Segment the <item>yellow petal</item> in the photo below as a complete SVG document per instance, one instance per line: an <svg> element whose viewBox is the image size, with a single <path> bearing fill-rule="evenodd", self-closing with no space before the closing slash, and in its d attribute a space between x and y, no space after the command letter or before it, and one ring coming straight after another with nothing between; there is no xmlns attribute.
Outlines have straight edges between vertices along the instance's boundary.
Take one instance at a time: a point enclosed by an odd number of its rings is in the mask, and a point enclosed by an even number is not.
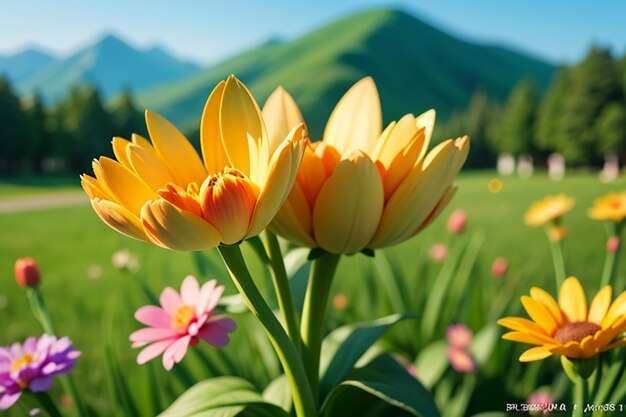
<svg viewBox="0 0 626 417"><path fill-rule="evenodd" d="M458 187L450 186L445 192L433 210L426 219L418 228L412 235L412 236L422 231L434 221L448 205L451 200L456 193Z"/></svg>
<svg viewBox="0 0 626 417"><path fill-rule="evenodd" d="M520 362L528 362L540 360L544 359L552 355L551 352L542 347L535 347L525 351L519 358Z"/></svg>
<svg viewBox="0 0 626 417"><path fill-rule="evenodd" d="M177 128L164 118L158 114L147 109L145 113L147 127L152 141L156 150L161 158L165 163L176 180L178 185L185 187L191 182L202 183L207 176L206 171L197 153L191 144Z"/></svg>
<svg viewBox="0 0 626 417"><path fill-rule="evenodd" d="M522 296L521 299L523 305L528 314L534 322L535 322L545 330L547 334L551 334L557 329L558 325L548 310L543 304L528 296Z"/></svg>
<svg viewBox="0 0 626 417"><path fill-rule="evenodd" d="M147 139L140 135L133 133L131 137L132 143L148 150L153 149L154 149L150 142Z"/></svg>
<svg viewBox="0 0 626 417"><path fill-rule="evenodd" d="M287 199L275 217L269 225L269 229L274 233L283 237L287 240L302 246L313 247L317 246L314 241L312 235L312 215L311 208L306 199L300 185L296 182L291 190Z"/></svg>
<svg viewBox="0 0 626 417"><path fill-rule="evenodd" d="M202 154L207 171L209 175L222 172L225 167L231 165L224 150L220 129L220 124L219 120L220 106L225 86L225 82L221 81L213 90L206 103L202 114L200 132L200 138Z"/></svg>
<svg viewBox="0 0 626 417"><path fill-rule="evenodd" d="M365 248L375 232L381 217L384 201L384 195L382 183L379 173L375 165L364 153L359 151L338 162L332 174L321 188L313 212L313 229L315 238L320 247L332 253L355 253Z"/></svg>
<svg viewBox="0 0 626 417"><path fill-rule="evenodd" d="M527 319L518 317L507 317L498 320L497 323L502 326L506 327L510 329L526 333L533 333L540 336L549 336L544 329L536 323Z"/></svg>
<svg viewBox="0 0 626 417"><path fill-rule="evenodd" d="M324 133L324 142L335 146L340 153L344 154L352 149L360 149L368 154L373 151L376 140L380 135L382 127L382 115L378 93L372 77L366 77L355 84L341 99L331 114Z"/></svg>
<svg viewBox="0 0 626 417"><path fill-rule="evenodd" d="M622 338L608 345L601 349L602 352L609 350L620 347L625 346L626 346L626 338Z"/></svg>
<svg viewBox="0 0 626 417"><path fill-rule="evenodd" d="M305 142L303 138L304 130L304 126L300 125L294 128L285 141L279 146L272 157L268 171L268 176L263 184L260 184L260 190L250 229L247 235L249 237L257 235L272 221L287 198L295 182L297 173L305 148Z"/></svg>
<svg viewBox="0 0 626 417"><path fill-rule="evenodd" d="M616 299L611 305L605 317L602 321L601 327L605 328L611 325L617 318L621 316L626 315L626 291L623 291Z"/></svg>
<svg viewBox="0 0 626 417"><path fill-rule="evenodd" d="M372 159L382 162L386 169L390 166L394 158L406 148L417 135L419 131L417 126L415 117L411 114L407 114L400 119L397 123L390 124L381 135L376 142L372 155Z"/></svg>
<svg viewBox="0 0 626 417"><path fill-rule="evenodd" d="M103 186L99 183L97 179L90 176L86 174L80 175L81 181L81 185L84 190L88 195L90 199L98 198L108 200L114 200L114 197L107 192Z"/></svg>
<svg viewBox="0 0 626 417"><path fill-rule="evenodd" d="M448 189L466 159L469 148L468 137L446 141L431 151L425 159L424 166L416 166L399 186L386 203L381 223L369 247L376 248L392 245L404 241L413 235L420 225L424 222Z"/></svg>
<svg viewBox="0 0 626 417"><path fill-rule="evenodd" d="M138 216L143 205L149 200L157 196L135 173L119 163L111 159L102 156L99 160L93 162L93 169L100 184L104 186L105 190L113 195L119 203L128 209L134 215Z"/></svg>
<svg viewBox="0 0 626 417"><path fill-rule="evenodd" d="M545 291L537 287L533 287L530 291L531 297L545 306L554 319L556 323L560 326L564 323L564 318L560 309L558 305L552 296Z"/></svg>
<svg viewBox="0 0 626 417"><path fill-rule="evenodd" d="M568 277L563 283L559 291L559 305L561 309L565 314L570 322L585 321L587 318L587 305L585 293L579 281L574 277Z"/></svg>
<svg viewBox="0 0 626 417"><path fill-rule="evenodd" d="M144 206L141 212L141 221L148 235L166 248L181 251L191 251L207 249L219 245L221 237L215 228L203 219L191 213L179 209L172 204L165 200L153 200Z"/></svg>
<svg viewBox="0 0 626 417"><path fill-rule="evenodd" d="M424 146L423 147L422 152L419 157L419 159L423 158L430 143L431 138L434 127L436 117L436 113L434 109L431 109L419 115L416 119L416 123L419 129L424 128L425 130Z"/></svg>
<svg viewBox="0 0 626 417"><path fill-rule="evenodd" d="M128 159L132 167L139 177L151 188L156 191L171 182L177 182L166 165L153 148L145 148L135 144L128 144L127 149Z"/></svg>
<svg viewBox="0 0 626 417"><path fill-rule="evenodd" d="M122 206L113 202L96 198L90 201L94 210L98 215L108 226L121 233L132 238L145 241L149 241L137 216L133 215L132 213Z"/></svg>
<svg viewBox="0 0 626 417"><path fill-rule="evenodd" d="M226 81L220 107L220 128L224 149L230 161L232 166L240 170L246 175L250 176L250 162L248 134L256 141L267 141L267 135L260 110L256 102L246 87L232 75Z"/></svg>
<svg viewBox="0 0 626 417"><path fill-rule="evenodd" d="M262 113L267 128L269 143L269 151L271 155L285 139L292 130L301 123L305 123L303 117L297 105L291 95L281 87L278 87L268 98L263 108Z"/></svg>
<svg viewBox="0 0 626 417"><path fill-rule="evenodd" d="M600 324L604 318L609 308L611 303L612 293L612 287L609 285L607 285L601 289L593 299L589 308L588 321L595 323Z"/></svg>
<svg viewBox="0 0 626 417"><path fill-rule="evenodd" d="M130 169L132 169L130 162L127 157L127 147L131 142L127 140L120 137L114 137L112 141L112 147L116 158L118 162Z"/></svg>
<svg viewBox="0 0 626 417"><path fill-rule="evenodd" d="M519 332L508 332L502 336L503 339L517 342L538 345L550 344L555 342L551 338L535 334Z"/></svg>

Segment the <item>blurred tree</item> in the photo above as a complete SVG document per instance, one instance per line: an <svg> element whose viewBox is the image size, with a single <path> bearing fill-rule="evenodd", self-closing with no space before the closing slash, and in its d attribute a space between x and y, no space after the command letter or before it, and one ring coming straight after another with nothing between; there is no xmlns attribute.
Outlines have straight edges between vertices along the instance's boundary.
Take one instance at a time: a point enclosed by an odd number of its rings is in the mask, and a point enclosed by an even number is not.
<svg viewBox="0 0 626 417"><path fill-rule="evenodd" d="M601 114L595 124L595 134L598 139L599 137L598 150L603 156L610 153L617 154L622 154L626 152L626 104L615 102L604 107Z"/></svg>
<svg viewBox="0 0 626 417"><path fill-rule="evenodd" d="M551 84L549 89L540 102L535 127L535 139L534 144L536 148L545 151L546 154L557 150L557 145L560 141L558 137L562 132L562 117L564 102L566 101L570 82L570 78L571 68L564 67L560 69Z"/></svg>
<svg viewBox="0 0 626 417"><path fill-rule="evenodd" d="M579 64L573 68L569 86L567 90L567 99L563 104L561 121L559 131L555 138L557 142L557 148L569 162L580 163L591 163L601 161L601 138L597 136L596 121L606 106L615 102L624 102L624 93L621 76L616 62L608 50L597 47L593 47L585 59Z"/></svg>
<svg viewBox="0 0 626 417"><path fill-rule="evenodd" d="M501 112L500 107L490 102L487 96L483 90L477 90L472 97L463 118L464 131L471 139L471 147L467 162L465 166L472 168L485 167L492 167L495 165L496 153L492 146L495 129L499 120Z"/></svg>
<svg viewBox="0 0 626 417"><path fill-rule="evenodd" d="M136 133L146 137L147 133L145 125L143 113L139 110L135 104L130 90L124 90L110 105L110 109L117 136L121 136L130 140L132 133Z"/></svg>
<svg viewBox="0 0 626 417"><path fill-rule="evenodd" d="M60 103L58 111L60 134L66 137L69 162L72 169L80 171L89 169L92 159L101 155L112 156L110 142L115 132L114 124L111 116L106 110L103 105L98 92L94 87L74 87L64 102Z"/></svg>
<svg viewBox="0 0 626 417"><path fill-rule="evenodd" d="M529 79L524 79L511 92L508 98L499 124L496 130L496 134L491 137L492 141L492 145L497 152L510 153L517 156L524 153L531 153L534 147L533 142L538 99L536 89L533 81Z"/></svg>
<svg viewBox="0 0 626 417"><path fill-rule="evenodd" d="M28 157L28 161L31 169L38 173L42 172L44 158L51 155L54 147L50 125L49 115L44 106L39 95L36 95L26 101L25 106L25 113L27 117L29 138L27 149L23 149L23 155Z"/></svg>
<svg viewBox="0 0 626 417"><path fill-rule="evenodd" d="M27 118L21 107L19 98L15 95L9 82L4 76L0 76L0 172L5 173L13 173L21 170L24 162L24 153L28 148L28 143Z"/></svg>

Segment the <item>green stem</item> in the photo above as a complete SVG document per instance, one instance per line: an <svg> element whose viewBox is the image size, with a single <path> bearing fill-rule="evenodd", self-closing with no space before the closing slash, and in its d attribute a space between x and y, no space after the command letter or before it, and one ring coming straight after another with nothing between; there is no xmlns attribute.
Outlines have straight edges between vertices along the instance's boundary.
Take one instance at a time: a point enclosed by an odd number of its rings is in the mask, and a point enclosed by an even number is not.
<svg viewBox="0 0 626 417"><path fill-rule="evenodd" d="M557 291L558 291L566 277L566 270L564 256L562 240L554 241L550 241L555 274Z"/></svg>
<svg viewBox="0 0 626 417"><path fill-rule="evenodd" d="M279 243L276 235L271 232L266 230L265 234L269 260L272 271L273 280L277 295L279 307L285 319L288 334L297 350L300 351L301 345L298 314L294 305L288 277Z"/></svg>
<svg viewBox="0 0 626 417"><path fill-rule="evenodd" d="M314 397L319 400L319 373L321 346L324 334L324 328L330 290L334 274L341 256L325 252L320 257L314 260L312 264L303 308L301 330L304 363Z"/></svg>
<svg viewBox="0 0 626 417"><path fill-rule="evenodd" d="M36 399L36 400L47 413L51 417L63 417L59 410L51 399L46 392L35 392L29 391L32 397Z"/></svg>
<svg viewBox="0 0 626 417"><path fill-rule="evenodd" d="M46 307L41 293L38 286L29 288L27 292L31 307L35 316L42 326L45 332L51 335L57 335ZM71 374L58 375L65 392L71 397L80 417L88 417L87 410L79 394L73 378Z"/></svg>
<svg viewBox="0 0 626 417"><path fill-rule="evenodd" d="M572 415L574 417L584 417L584 410L586 406L588 395L588 384L586 379L579 377L575 383L574 402L574 407Z"/></svg>
<svg viewBox="0 0 626 417"><path fill-rule="evenodd" d="M610 284L614 286L616 285L615 280L616 273L618 268L619 252L621 248L621 244L619 242L616 250L612 251L607 251L602 277L601 284L603 286ZM609 238L614 236L619 239L620 235L619 230L620 229L615 223L611 222L608 226L609 230ZM615 288L616 291L621 289Z"/></svg>
<svg viewBox="0 0 626 417"><path fill-rule="evenodd" d="M263 298L252 278L244 260L239 246L220 246L219 251L239 292L247 303L249 309L262 325L280 360L290 385L297 417L316 417L316 407L308 380L303 366L296 349L278 320Z"/></svg>

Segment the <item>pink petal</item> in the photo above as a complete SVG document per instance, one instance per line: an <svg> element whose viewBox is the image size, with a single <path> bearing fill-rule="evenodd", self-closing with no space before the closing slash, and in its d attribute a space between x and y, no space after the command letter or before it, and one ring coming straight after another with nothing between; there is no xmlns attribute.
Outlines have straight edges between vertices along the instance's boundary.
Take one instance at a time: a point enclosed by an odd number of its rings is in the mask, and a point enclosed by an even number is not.
<svg viewBox="0 0 626 417"><path fill-rule="evenodd" d="M140 352L137 358L137 362L140 366L145 363L154 358L165 351L170 345L174 343L175 339L170 339L163 341L157 342L147 347Z"/></svg>
<svg viewBox="0 0 626 417"><path fill-rule="evenodd" d="M218 303L224 291L224 286L219 286L214 289L214 290L208 303L204 310L207 312L211 312L214 310Z"/></svg>
<svg viewBox="0 0 626 417"><path fill-rule="evenodd" d="M165 369L169 371L173 367L174 363L180 362L185 355L191 338L190 336L186 336L177 340L166 349L163 355L163 364Z"/></svg>
<svg viewBox="0 0 626 417"><path fill-rule="evenodd" d="M185 305L194 306L197 302L199 297L200 291L199 285L197 280L194 276L190 275L184 279L181 288L181 294L182 300Z"/></svg>
<svg viewBox="0 0 626 417"><path fill-rule="evenodd" d="M209 281L202 286L200 290L200 294L196 308L197 314L199 315L205 312L208 309L206 308L210 301L217 282L215 279Z"/></svg>
<svg viewBox="0 0 626 417"><path fill-rule="evenodd" d="M179 334L176 330L172 329L154 328L144 328L134 332L130 336L130 341L135 342L151 342L170 338L178 336Z"/></svg>
<svg viewBox="0 0 626 417"><path fill-rule="evenodd" d="M9 408L18 400L21 395L22 391L19 391L13 394L6 394L0 395L0 410L4 410Z"/></svg>
<svg viewBox="0 0 626 417"><path fill-rule="evenodd" d="M159 307L148 305L141 308L137 310L135 314L135 318L142 323L148 326L160 328L167 328L171 327L172 318L165 310Z"/></svg>
<svg viewBox="0 0 626 417"><path fill-rule="evenodd" d="M172 316L172 315L176 314L177 310L181 307L183 303L181 298L179 294L171 287L166 287L162 292L160 296L160 302L164 310Z"/></svg>

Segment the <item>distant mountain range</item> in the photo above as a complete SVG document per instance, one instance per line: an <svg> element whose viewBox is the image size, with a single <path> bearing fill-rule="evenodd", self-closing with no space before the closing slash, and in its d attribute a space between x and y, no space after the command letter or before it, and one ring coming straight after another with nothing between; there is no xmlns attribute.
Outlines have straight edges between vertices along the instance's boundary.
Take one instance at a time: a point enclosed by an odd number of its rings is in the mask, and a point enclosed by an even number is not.
<svg viewBox="0 0 626 417"><path fill-rule="evenodd" d="M474 91L482 88L490 98L503 101L513 86L525 77L533 78L541 91L546 88L555 71L554 65L504 47L479 44L462 40L432 26L413 16L398 10L381 9L362 12L341 19L293 40L267 42L210 67L199 68L192 63L177 60L161 49L137 50L114 36L108 36L64 59L56 59L42 52L28 51L9 57L0 57L0 72L7 72L21 94L40 93L49 101L63 97L75 83L94 83L108 99L124 88L129 88L135 93L140 105L160 112L186 132L196 126L206 100L214 84L234 72L248 86L262 104L274 88L281 85L292 94L301 107L313 137L319 137L332 108L347 89L360 78L371 74L375 80L381 96L385 121L395 119L408 112L419 113L433 107L444 120L454 109L464 109Z"/></svg>
<svg viewBox="0 0 626 417"><path fill-rule="evenodd" d="M155 47L145 50L139 50L129 45L114 35L107 35L95 43L65 58L57 59L37 51L27 51L13 56L0 58L0 72L6 73L22 95L39 94L47 101L55 101L64 97L73 85L82 84L92 84L97 86L105 98L112 97L124 89L129 89L134 92L150 87L181 79L197 71L199 67L193 63L181 61L173 57L160 47Z"/></svg>
<svg viewBox="0 0 626 417"><path fill-rule="evenodd" d="M294 97L301 107L313 137L320 137L325 123L333 107L346 90L357 80L368 75L373 76L381 96L385 121L395 119L408 112L420 113L433 106L444 119L454 109L464 109L475 90L482 89L493 99L504 100L512 87L523 78L531 76L542 91L547 86L555 70L554 66L535 58L501 47L482 45L458 39L406 13L396 10L372 10L351 15L291 41L266 43L179 81L144 91L139 95L140 103L162 113L183 129L196 125L210 90L218 81L233 73L242 79L262 104L277 85L283 85Z"/></svg>

